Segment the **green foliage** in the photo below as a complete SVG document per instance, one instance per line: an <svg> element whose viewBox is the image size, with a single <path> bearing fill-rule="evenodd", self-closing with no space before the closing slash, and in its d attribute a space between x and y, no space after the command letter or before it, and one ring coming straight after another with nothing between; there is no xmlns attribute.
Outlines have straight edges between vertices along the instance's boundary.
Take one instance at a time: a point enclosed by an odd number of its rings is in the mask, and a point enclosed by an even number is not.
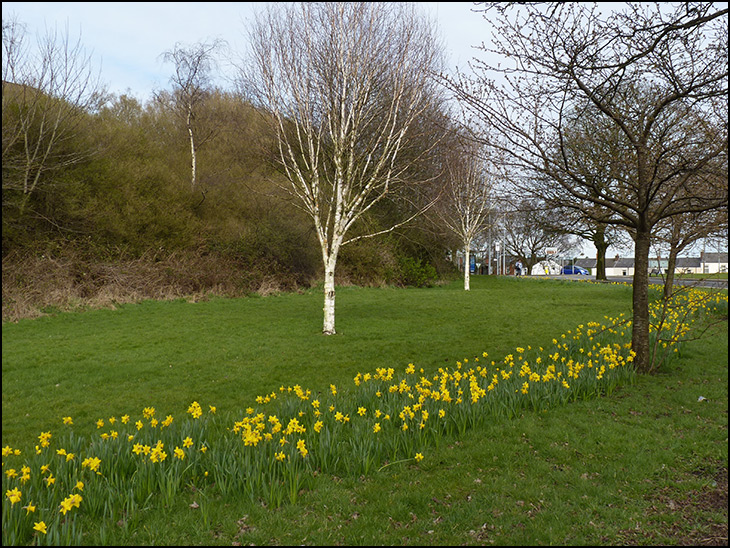
<svg viewBox="0 0 730 548"><path fill-rule="evenodd" d="M436 270L431 264L425 263L420 259L415 259L407 256L400 259L401 273L401 280L404 285L418 287L431 287L437 279L437 274Z"/></svg>
<svg viewBox="0 0 730 548"><path fill-rule="evenodd" d="M129 95L118 96L97 112L86 114L55 152L60 158L82 150L94 152L44 174L43 184L27 198L7 179L18 176L12 169L3 168L3 318L19 318L31 310L53 306L64 308L76 300L102 301L113 292L115 302L203 291L228 295L296 289L313 285L322 273L321 257L310 219L295 207L281 187L281 176L273 168L273 140L260 112L234 94L213 89L198 113L198 185L190 187L190 153L186 130L164 93L144 105ZM437 241L429 241L417 225L398 234L362 240L343 249L337 271L339 283L426 286L436 280L430 257L443 256ZM412 213L390 203L373 209L367 222L382 227ZM61 283L53 291L45 273L52 272ZM16 115L11 107L3 111L9 126ZM109 279L115 278L115 288L109 289ZM187 260L188 280L183 277Z"/></svg>
<svg viewBox="0 0 730 548"><path fill-rule="evenodd" d="M384 237L379 239L371 238L360 240L343 247L338 258L336 277L338 283L348 283L358 285L395 285L399 283L399 267L397 255L397 251L391 238Z"/></svg>

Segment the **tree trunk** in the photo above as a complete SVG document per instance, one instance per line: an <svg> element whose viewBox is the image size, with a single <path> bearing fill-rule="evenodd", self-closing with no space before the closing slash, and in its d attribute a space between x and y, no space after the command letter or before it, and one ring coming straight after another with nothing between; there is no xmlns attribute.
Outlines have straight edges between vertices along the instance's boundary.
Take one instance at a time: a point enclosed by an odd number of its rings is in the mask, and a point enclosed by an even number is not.
<svg viewBox="0 0 730 548"><path fill-rule="evenodd" d="M465 256L464 275L464 290L469 292L470 288L470 246L467 244L464 249Z"/></svg>
<svg viewBox="0 0 730 548"><path fill-rule="evenodd" d="M677 259L679 252L683 250L691 239L685 239L683 244L679 242L682 240L682 226L679 222L673 224L669 243L670 247L668 262L668 270L664 286L664 298L666 299L670 297L672 293Z"/></svg>
<svg viewBox="0 0 730 548"><path fill-rule="evenodd" d="M194 137L192 129L191 122L192 112L189 110L187 118L187 129L189 134L191 154L191 187L194 188L196 184L196 153L194 143Z"/></svg>
<svg viewBox="0 0 730 548"><path fill-rule="evenodd" d="M664 298L666 299L671 296L673 289L673 284L675 275L675 271L679 250L673 241L670 247L670 249L668 260L668 269L664 284Z"/></svg>
<svg viewBox="0 0 730 548"><path fill-rule="evenodd" d="M605 237L605 226L599 226L593 237L593 242L596 249L596 272L595 279L605 281L607 280L606 273L606 255L608 247Z"/></svg>
<svg viewBox="0 0 730 548"><path fill-rule="evenodd" d="M323 310L324 314L323 327L323 334L328 335L332 335L336 334L335 325L335 269L337 257L337 252L330 252L329 255L325 255L323 263L325 270L324 293L324 305Z"/></svg>
<svg viewBox="0 0 730 548"><path fill-rule="evenodd" d="M633 280L633 314L632 337L632 348L636 355L634 359L638 372L649 372L651 368L651 361L649 341L649 300L648 293L649 277L648 273L650 244L650 229L645 219L640 219L635 239L635 270Z"/></svg>

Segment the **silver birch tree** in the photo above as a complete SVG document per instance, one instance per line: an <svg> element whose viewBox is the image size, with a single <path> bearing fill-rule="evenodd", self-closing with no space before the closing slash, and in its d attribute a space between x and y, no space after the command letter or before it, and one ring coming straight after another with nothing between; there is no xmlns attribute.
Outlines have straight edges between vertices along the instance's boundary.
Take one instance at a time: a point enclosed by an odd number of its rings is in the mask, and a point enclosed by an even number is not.
<svg viewBox="0 0 730 548"><path fill-rule="evenodd" d="M439 203L435 209L441 222L457 237L462 247L465 261L464 268L464 291L470 291L470 258L472 245L477 237L490 227L490 214L494 208L494 193L496 186L496 178L493 167L490 170L490 163L480 156L480 147L473 145L464 147L460 154L453 156L448 160L446 189Z"/></svg>
<svg viewBox="0 0 730 548"><path fill-rule="evenodd" d="M197 180L197 149L200 143L196 141L195 120L199 110L209 91L211 72L216 62L215 55L224 45L223 40L215 40L211 42L203 42L188 46L177 43L172 50L165 51L162 55L164 61L174 63L175 71L170 80L174 88L174 97L178 111L185 123L189 141L191 160L191 187L195 188Z"/></svg>
<svg viewBox="0 0 730 548"><path fill-rule="evenodd" d="M324 334L335 334L335 271L338 255L343 246L358 239L394 230L395 226L348 238L352 226L401 184L409 162L403 162L404 150L409 147L409 131L426 108L436 85L431 76L441 68L442 57L429 23L419 15L413 4L356 2L275 4L258 15L250 31L252 59L251 72L242 71L242 84L248 88L253 100L266 111L274 126L278 147L277 160L295 203L312 219L320 246L324 271Z"/></svg>
<svg viewBox="0 0 730 548"><path fill-rule="evenodd" d="M53 186L55 174L61 169L78 162L92 153L90 149L82 150L65 146L78 132L85 115L98 109L106 100L106 93L90 54L85 51L80 40L72 41L69 32L47 29L45 33L37 36L35 45L28 42L25 26L14 18L3 20L2 110L3 212L7 207L16 209L19 215L23 215L32 196L42 188Z"/></svg>

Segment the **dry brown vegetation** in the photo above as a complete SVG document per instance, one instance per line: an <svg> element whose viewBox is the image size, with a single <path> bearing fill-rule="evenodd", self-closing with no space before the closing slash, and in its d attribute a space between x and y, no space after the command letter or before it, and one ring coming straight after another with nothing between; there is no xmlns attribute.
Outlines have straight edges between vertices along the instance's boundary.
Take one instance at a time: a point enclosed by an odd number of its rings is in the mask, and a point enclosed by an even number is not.
<svg viewBox="0 0 730 548"><path fill-rule="evenodd" d="M297 283L262 274L250 275L232 260L201 252L171 253L161 257L159 253L149 252L138 258L112 262L90 262L67 256L59 258L29 254L22 256L13 255L3 259L2 276L2 321L15 321L22 318L39 316L50 310L67 310L90 307L113 307L119 304L150 299L162 300L184 298L198 300L212 295L227 296L240 296L252 293L267 295L279 291L297 289Z"/></svg>

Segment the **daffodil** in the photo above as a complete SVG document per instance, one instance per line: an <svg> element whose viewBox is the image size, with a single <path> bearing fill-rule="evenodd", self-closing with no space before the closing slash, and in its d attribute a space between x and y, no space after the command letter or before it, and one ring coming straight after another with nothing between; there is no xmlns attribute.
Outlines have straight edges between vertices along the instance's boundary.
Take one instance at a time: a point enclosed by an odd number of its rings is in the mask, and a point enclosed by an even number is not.
<svg viewBox="0 0 730 548"><path fill-rule="evenodd" d="M78 508L80 506L80 502L84 499L78 494L71 494L61 502L61 506L60 513L64 515L74 507Z"/></svg>
<svg viewBox="0 0 730 548"><path fill-rule="evenodd" d="M11 490L7 490L6 493L6 497L10 500L11 504L11 506L20 501L21 499L22 494L18 489L17 487Z"/></svg>
<svg viewBox="0 0 730 548"><path fill-rule="evenodd" d="M50 440L52 436L51 432L43 432L38 436L39 438L41 447L48 447L50 444Z"/></svg>
<svg viewBox="0 0 730 548"><path fill-rule="evenodd" d="M301 439L299 439L296 445L302 457L306 457L308 453L308 450L306 449L305 440Z"/></svg>
<svg viewBox="0 0 730 548"><path fill-rule="evenodd" d="M89 467L92 471L97 472L99 467L101 463L100 459L96 457L89 457L84 459L82 463L82 468Z"/></svg>
<svg viewBox="0 0 730 548"><path fill-rule="evenodd" d="M189 407L187 411L194 419L198 419L202 414L202 409L196 400Z"/></svg>

